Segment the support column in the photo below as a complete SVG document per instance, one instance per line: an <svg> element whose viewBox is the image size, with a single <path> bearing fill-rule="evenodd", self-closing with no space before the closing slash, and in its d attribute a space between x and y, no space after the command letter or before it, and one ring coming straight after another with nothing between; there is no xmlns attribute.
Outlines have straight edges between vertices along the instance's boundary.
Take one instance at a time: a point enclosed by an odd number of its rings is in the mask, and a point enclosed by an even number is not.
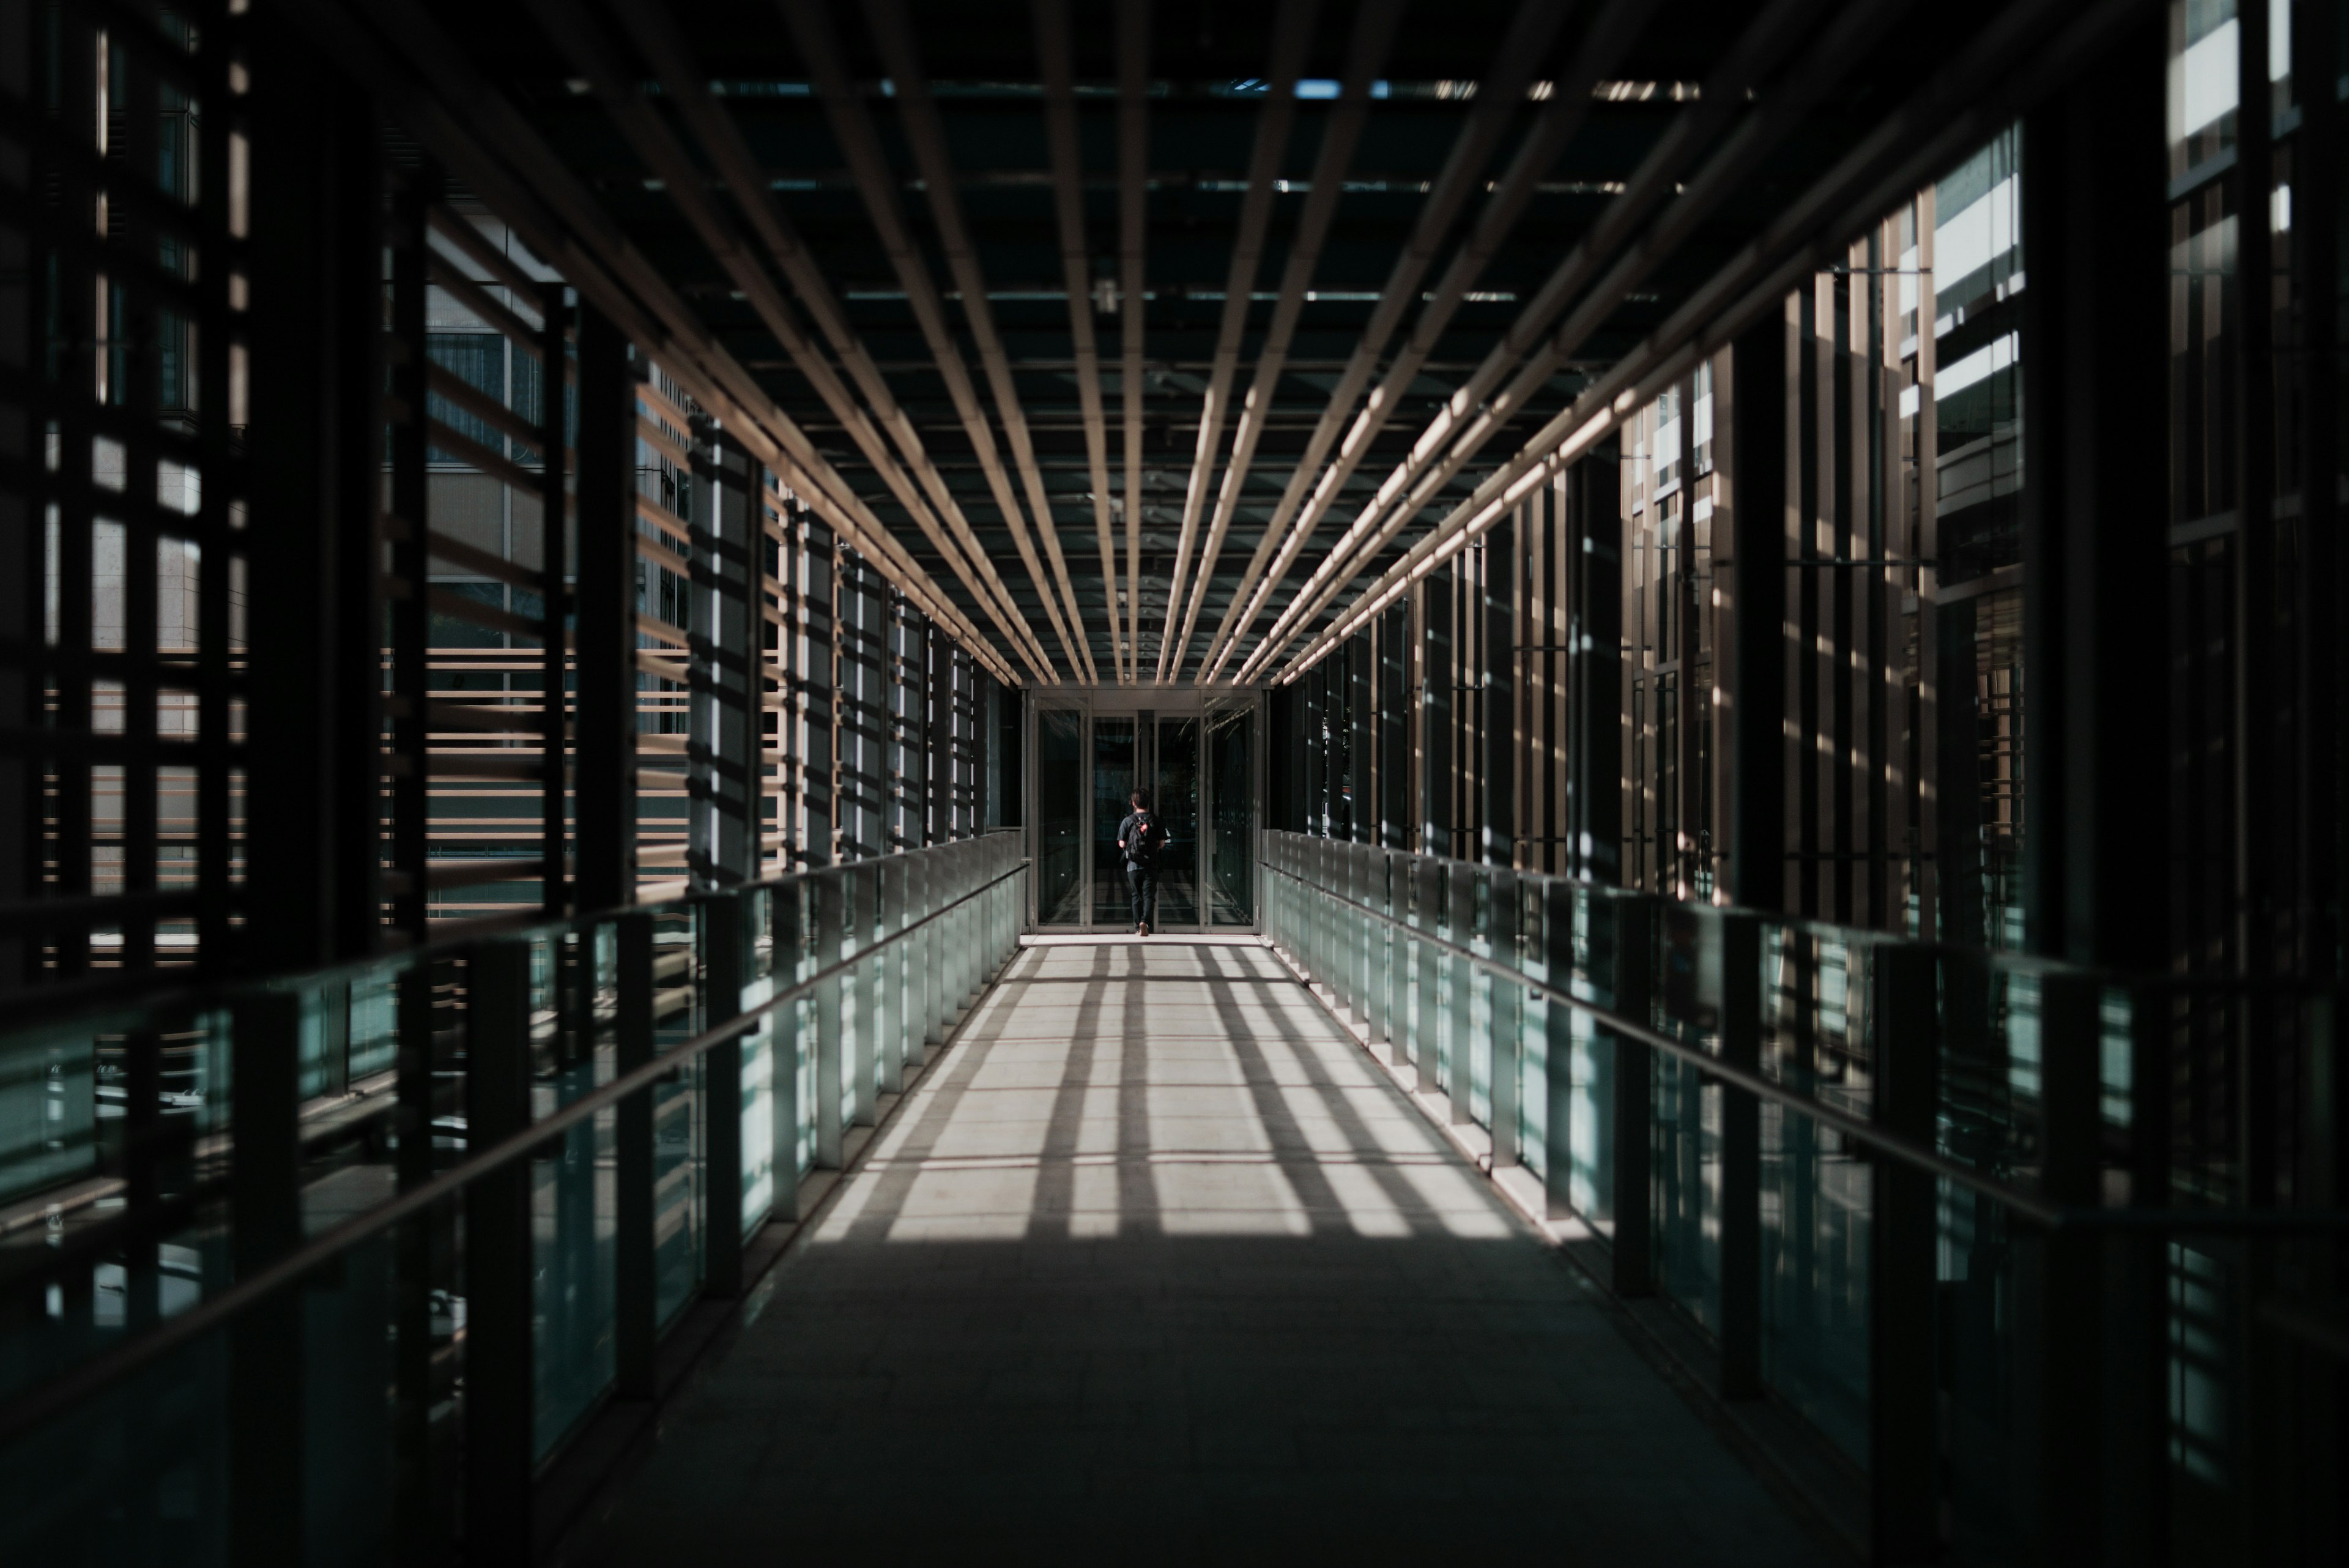
<svg viewBox="0 0 2349 1568"><path fill-rule="evenodd" d="M1483 554L1481 665L1480 860L1489 869L1484 940L1492 958L1507 964L1516 961L1519 898L1516 876L1516 780L1517 770L1516 680L1516 571L1523 514L1521 508L1491 529ZM1524 989L1500 975L1487 972L1476 981L1487 989L1492 1163L1495 1169L1516 1163L1522 1074Z"/></svg>
<svg viewBox="0 0 2349 1568"><path fill-rule="evenodd" d="M269 763L248 770L246 814L269 830L251 835L243 961L249 969L282 971L313 967L375 950L380 936L381 616L378 601L382 520L384 187L373 105L302 45L290 26L252 28L254 79L268 86L253 99L251 290L268 306L252 317L249 585L249 753ZM419 618L425 591L419 569L409 585ZM420 205L404 206L421 245ZM421 496L403 524L421 530ZM420 703L421 691L401 687L404 701ZM420 727L422 713L399 712L402 721ZM421 399L411 411L420 433Z"/></svg>
<svg viewBox="0 0 2349 1568"><path fill-rule="evenodd" d="M1412 841L1409 810L1410 757L1408 671L1409 608L1399 602L1377 618L1378 660L1378 842L1389 849L1408 850Z"/></svg>
<svg viewBox="0 0 2349 1568"><path fill-rule="evenodd" d="M1479 781L1482 804L1479 858L1488 867L1509 867L1515 864L1516 751L1515 680L1516 560L1521 514L1514 514L1489 533L1484 553L1480 690L1482 699Z"/></svg>
<svg viewBox="0 0 2349 1568"><path fill-rule="evenodd" d="M1623 672L1621 601L1621 521L1618 446L1611 438L1571 467L1568 490L1570 567L1568 576L1569 707L1568 834L1574 836L1568 873L1611 885L1622 881L1621 791Z"/></svg>
<svg viewBox="0 0 2349 1568"><path fill-rule="evenodd" d="M1374 632L1367 629L1350 639L1345 649L1346 710L1348 727L1349 837L1355 843L1374 843L1377 830L1374 794L1374 695L1376 641Z"/></svg>
<svg viewBox="0 0 2349 1568"><path fill-rule="evenodd" d="M804 716L802 768L804 811L802 861L808 867L830 866L835 856L837 798L836 761L837 700L834 645L836 635L836 548L833 532L804 513L803 632L806 640L803 709Z"/></svg>
<svg viewBox="0 0 2349 1568"><path fill-rule="evenodd" d="M1423 854L1450 856L1453 822L1453 748L1455 673L1450 587L1451 567L1431 573L1423 585L1423 617L1421 716L1421 843Z"/></svg>
<svg viewBox="0 0 2349 1568"><path fill-rule="evenodd" d="M1732 348L1723 415L1715 427L1727 436L1721 462L1729 493L1726 562L1717 542L1713 568L1721 607L1715 612L1723 707L1714 749L1717 809L1726 831L1724 891L1731 903L1761 910L1782 908L1785 857L1784 741L1786 483L1788 469L1787 385L1794 324L1781 312L1742 335ZM1724 521L1715 517L1718 542Z"/></svg>
<svg viewBox="0 0 2349 1568"><path fill-rule="evenodd" d="M635 411L628 342L608 317L583 305L580 311L577 453L576 702L574 785L576 893L582 910L604 910L634 902L636 876L636 524L634 504Z"/></svg>
<svg viewBox="0 0 2349 1568"><path fill-rule="evenodd" d="M2148 13L2083 80L2026 121L2023 138L2024 227L2031 251L2023 332L2026 666L2024 878L2029 946L2085 963L2158 968L2167 941L2167 860L2147 850L2168 837L2167 545L2167 474L2146 458L2146 432L2168 426L2168 344L2154 325L2167 319L2163 20ZM2264 538L2271 526L2263 488L2245 496L2244 539ZM2266 212L2265 186L2246 211ZM2246 446L2246 473L2273 465L2251 460Z"/></svg>
<svg viewBox="0 0 2349 1568"><path fill-rule="evenodd" d="M2342 263L2341 187L2343 116L2338 95L2302 88L2299 94L2302 126L2294 140L2294 202L2312 217L2292 228L2301 338L2294 347L2305 369L2300 398L2299 486L2303 566L2293 580L2294 623L2301 630L2299 821L2303 832L2293 927L2299 937L2298 971L2322 972L2339 944L2344 839L2340 810L2342 725L2339 701L2349 623L2337 610L2349 597L2339 536L2343 464L2340 426L2344 369L2338 280ZM2337 6L2321 0L2294 0L2292 17L2294 59L2338 59L2341 19Z"/></svg>
<svg viewBox="0 0 2349 1568"><path fill-rule="evenodd" d="M753 548L759 510L757 469L738 441L707 421L697 420L693 529L695 535L691 681L692 836L688 862L698 887L730 887L757 878L761 864L763 770L759 656L751 636L763 590L763 551Z"/></svg>

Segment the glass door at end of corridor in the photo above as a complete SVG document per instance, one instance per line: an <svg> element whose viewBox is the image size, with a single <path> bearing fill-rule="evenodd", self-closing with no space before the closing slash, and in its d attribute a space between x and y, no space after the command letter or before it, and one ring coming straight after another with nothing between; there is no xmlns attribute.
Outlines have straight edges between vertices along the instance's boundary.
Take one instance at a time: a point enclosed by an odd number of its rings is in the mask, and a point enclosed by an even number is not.
<svg viewBox="0 0 2349 1568"><path fill-rule="evenodd" d="M1167 838L1156 862L1154 930L1167 933L1254 926L1253 839L1259 780L1256 777L1255 702L1177 714L1142 709L1103 712L1089 707L1034 705L1030 748L1031 852L1035 857L1035 923L1040 927L1116 932L1133 930L1133 888L1116 836L1137 788L1147 789Z"/></svg>
<svg viewBox="0 0 2349 1568"><path fill-rule="evenodd" d="M1092 928L1112 930L1133 928L1124 857L1116 842L1118 827L1130 809L1130 799L1139 775L1138 722L1133 716L1092 716L1091 803L1092 884L1093 890L1090 923Z"/></svg>

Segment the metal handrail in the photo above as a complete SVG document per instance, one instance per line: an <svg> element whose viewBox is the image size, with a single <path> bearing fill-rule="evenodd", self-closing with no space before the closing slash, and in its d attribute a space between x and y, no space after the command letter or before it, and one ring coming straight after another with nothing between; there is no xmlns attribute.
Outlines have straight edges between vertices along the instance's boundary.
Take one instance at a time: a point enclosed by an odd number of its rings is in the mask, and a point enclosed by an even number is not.
<svg viewBox="0 0 2349 1568"><path fill-rule="evenodd" d="M2349 1231L2349 1210L2292 1210L2144 1208L2096 1208L2055 1204L1958 1162L1918 1142L1779 1084L1764 1075L1725 1062L1710 1052L1525 973L1516 967L1313 882L1267 859L1264 868L1335 903L1353 909L1406 934L1408 940L1428 944L1593 1020L1611 1033L1693 1064L1713 1077L1794 1112L1912 1167L1999 1203L2043 1230L2122 1229L2198 1234L2328 1234Z"/></svg>
<svg viewBox="0 0 2349 1568"><path fill-rule="evenodd" d="M781 889L795 882L854 873L984 840L993 834L1021 829L983 829L961 839L781 873L773 877L710 887L652 903L624 904L554 919L530 921L494 932L465 931L429 937L424 942L391 952L367 954L301 970L223 978L144 992L115 1004L92 1008L83 992L60 998L57 1008L45 1008L43 991L24 992L8 999L16 1016L0 1034L0 1041L36 1030L87 1027L104 1033L114 1022L173 1011L192 1012L219 1005L227 998L288 985L316 985L359 978L384 970L398 970L429 959L461 953L490 939L533 940L602 924L634 915L682 912L696 901L714 895Z"/></svg>
<svg viewBox="0 0 2349 1568"><path fill-rule="evenodd" d="M222 1325L256 1303L300 1280L353 1245L461 1191L482 1177L526 1156L559 1135L675 1073L679 1064L750 1033L767 1015L871 960L879 952L1030 868L1025 857L986 882L864 948L665 1052L388 1201L331 1228L304 1246L171 1318L155 1330L70 1370L0 1407L0 1448L16 1439L140 1367ZM750 891L775 885L744 884L730 891ZM503 943L524 937L519 933L488 940ZM621 912L643 914L650 906Z"/></svg>
<svg viewBox="0 0 2349 1568"><path fill-rule="evenodd" d="M1699 909L1719 916L1747 916L1770 922L1792 933L1870 948L1899 946L1909 950L1981 958L2005 971L2038 975L2058 974L2108 984L2158 991L2203 991L2338 995L2343 988L2339 981L2282 975L2217 975L2131 971L2111 966L2096 966L2042 954L1971 947L1951 941L1930 941L1893 932L1840 925L1816 918L1745 905L1725 905L1672 898L1569 875L1496 866L1455 856L1268 828L1267 835L1365 849L1374 853L1469 869L1476 873L1506 872L1523 882L1562 883L1608 898L1655 900L1662 908Z"/></svg>
<svg viewBox="0 0 2349 1568"><path fill-rule="evenodd" d="M460 955L492 940L534 940L563 936L633 916L686 914L699 900L755 890L775 892L818 877L846 876L984 840L993 828L962 839L712 888L651 903L616 906L602 911L481 929L475 922L415 947L274 974L222 979L150 992L105 1009L74 1008L63 998L57 1010L0 1026L0 1052L27 1036L133 1034L168 1015L187 1018L231 1010L239 999L291 988L308 989L356 981L370 975L405 972L429 961ZM77 1234L63 1250L50 1248L39 1262L0 1275L0 1286L29 1283L74 1266L80 1254L137 1239L174 1223L219 1196L220 1181L201 1181L150 1203L143 1220L127 1214L107 1224L102 1234ZM12 1205L36 1201L41 1189L11 1195ZM356 1124L336 1129L337 1142L360 1136Z"/></svg>

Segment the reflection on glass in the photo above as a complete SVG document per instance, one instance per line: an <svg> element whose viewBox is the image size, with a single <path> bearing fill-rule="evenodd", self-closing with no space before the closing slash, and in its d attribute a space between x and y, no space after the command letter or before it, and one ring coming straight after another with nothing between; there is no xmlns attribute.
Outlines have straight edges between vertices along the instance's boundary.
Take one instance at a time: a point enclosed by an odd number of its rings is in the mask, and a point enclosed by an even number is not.
<svg viewBox="0 0 2349 1568"><path fill-rule="evenodd" d="M1949 587L2020 562L2022 466L2018 305L2012 304L2024 284L2024 260L2021 232L2021 129L2011 126L1935 185L1933 287L1937 367L1933 379L1938 446L1936 487L1941 583Z"/></svg>
<svg viewBox="0 0 2349 1568"><path fill-rule="evenodd" d="M1157 726L1154 805L1169 837L1158 858L1158 916L1161 928L1193 927L1199 923L1197 877L1199 819L1199 725L1196 720L1165 720Z"/></svg>
<svg viewBox="0 0 2349 1568"><path fill-rule="evenodd" d="M1081 713L1071 710L1041 709L1037 714L1037 908L1040 925L1080 924L1082 850L1083 766Z"/></svg>
<svg viewBox="0 0 2349 1568"><path fill-rule="evenodd" d="M1250 750L1252 711L1242 710L1217 714L1210 720L1208 743L1213 806L1212 840L1210 846L1211 908L1210 925L1254 925L1253 871L1255 837Z"/></svg>
<svg viewBox="0 0 2349 1568"><path fill-rule="evenodd" d="M657 1316L665 1325L694 1300L703 1272L706 1211L705 1131L701 1124L701 1059L697 1058L672 1077L658 1082L654 1088L655 1260ZM688 917L663 914L656 919L655 958L692 974L693 932ZM675 1050L696 1033L690 1007L678 1007L656 1016L655 1052Z"/></svg>
<svg viewBox="0 0 2349 1568"><path fill-rule="evenodd" d="M1131 927L1131 891L1127 882L1123 856L1115 844L1117 827L1130 808L1129 798L1135 786L1137 723L1133 718L1095 718L1093 728L1093 923L1112 929Z"/></svg>

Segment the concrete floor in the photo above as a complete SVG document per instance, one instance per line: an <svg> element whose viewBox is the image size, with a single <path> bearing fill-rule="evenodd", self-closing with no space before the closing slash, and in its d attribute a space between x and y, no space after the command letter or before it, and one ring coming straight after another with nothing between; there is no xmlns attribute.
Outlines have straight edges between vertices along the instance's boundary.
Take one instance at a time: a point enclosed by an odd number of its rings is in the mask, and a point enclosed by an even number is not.
<svg viewBox="0 0 2349 1568"><path fill-rule="evenodd" d="M1343 1552L1350 1561L1434 1561L1448 1550L1515 1550L1541 1563L1806 1565L1826 1557L1626 1342L1588 1285L1516 1217L1267 950L1169 940L1031 947L1019 957L823 1215L753 1294L740 1338L667 1418L658 1448L578 1541L592 1563L805 1563L812 1549L879 1550L903 1561L1231 1562Z"/></svg>

